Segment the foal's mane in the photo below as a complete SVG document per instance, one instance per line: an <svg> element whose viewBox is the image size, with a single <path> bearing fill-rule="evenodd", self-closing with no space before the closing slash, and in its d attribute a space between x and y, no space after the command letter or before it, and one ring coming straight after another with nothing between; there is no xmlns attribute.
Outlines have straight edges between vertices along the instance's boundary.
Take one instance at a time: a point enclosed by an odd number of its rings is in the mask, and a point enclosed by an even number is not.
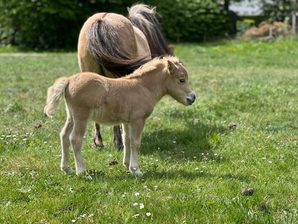
<svg viewBox="0 0 298 224"><path fill-rule="evenodd" d="M168 60L176 64L180 62L178 58L176 57L171 56L167 56L165 57L157 57L144 64L136 70L131 74L126 77L129 78L133 78L140 77L151 72L152 71L157 70L161 70L165 67L168 66L167 60L168 62Z"/></svg>

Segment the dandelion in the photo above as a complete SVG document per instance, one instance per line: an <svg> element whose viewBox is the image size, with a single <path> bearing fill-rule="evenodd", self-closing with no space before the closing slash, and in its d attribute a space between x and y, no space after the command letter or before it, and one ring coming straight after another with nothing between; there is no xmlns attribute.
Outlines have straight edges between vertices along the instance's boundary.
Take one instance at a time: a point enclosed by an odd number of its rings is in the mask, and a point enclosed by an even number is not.
<svg viewBox="0 0 298 224"><path fill-rule="evenodd" d="M147 211L146 216L150 217L148 216L151 216L151 214L152 213L148 212Z"/></svg>
<svg viewBox="0 0 298 224"><path fill-rule="evenodd" d="M251 137L247 136L248 139Z"/></svg>
<svg viewBox="0 0 298 224"><path fill-rule="evenodd" d="M137 192L136 191L135 196L139 196L139 192Z"/></svg>
<svg viewBox="0 0 298 224"><path fill-rule="evenodd" d="M262 150L261 146L259 149L260 150Z"/></svg>
<svg viewBox="0 0 298 224"><path fill-rule="evenodd" d="M260 137L260 135L257 136Z"/></svg>
<svg viewBox="0 0 298 224"><path fill-rule="evenodd" d="M134 204L133 202L133 206L137 206L138 204L136 201Z"/></svg>

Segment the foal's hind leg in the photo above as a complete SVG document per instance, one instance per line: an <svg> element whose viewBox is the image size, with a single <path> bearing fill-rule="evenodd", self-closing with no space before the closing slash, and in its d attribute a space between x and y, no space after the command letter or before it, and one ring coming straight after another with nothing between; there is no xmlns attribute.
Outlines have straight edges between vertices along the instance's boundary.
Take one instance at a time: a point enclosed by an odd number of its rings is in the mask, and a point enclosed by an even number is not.
<svg viewBox="0 0 298 224"><path fill-rule="evenodd" d="M94 148L98 147L102 147L104 146L102 142L102 138L100 132L100 125L98 123L94 123L94 133L93 142L93 146Z"/></svg>
<svg viewBox="0 0 298 224"><path fill-rule="evenodd" d="M91 112L85 110L81 111L77 110L73 117L74 121L74 127L72 132L70 136L70 139L74 153L76 168L76 175L85 174L85 179L88 180L92 180L92 178L87 172L83 162L82 153L82 145L84 136L87 126L89 119L91 116Z"/></svg>
<svg viewBox="0 0 298 224"><path fill-rule="evenodd" d="M120 126L115 126L113 127L114 137L114 142L113 140L114 147L119 149L120 151L123 147L123 145L121 133Z"/></svg>
<svg viewBox="0 0 298 224"><path fill-rule="evenodd" d="M61 170L65 172L65 173L69 175L73 173L73 171L70 165L69 156L69 152L70 142L69 138L73 128L73 122L72 118L69 113L68 108L67 110L67 118L66 123L60 134L61 143L62 147L62 153L61 166Z"/></svg>

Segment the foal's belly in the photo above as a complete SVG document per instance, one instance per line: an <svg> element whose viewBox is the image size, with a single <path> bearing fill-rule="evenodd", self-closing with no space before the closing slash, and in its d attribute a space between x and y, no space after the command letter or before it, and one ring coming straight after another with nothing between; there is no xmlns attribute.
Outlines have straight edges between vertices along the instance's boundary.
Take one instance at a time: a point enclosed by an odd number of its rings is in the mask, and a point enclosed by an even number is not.
<svg viewBox="0 0 298 224"><path fill-rule="evenodd" d="M123 113L119 113L118 111L113 110L107 110L104 108L97 108L99 109L95 109L93 115L92 120L94 120L94 121L104 125L113 126L118 125L124 123L129 123L129 119L127 114Z"/></svg>

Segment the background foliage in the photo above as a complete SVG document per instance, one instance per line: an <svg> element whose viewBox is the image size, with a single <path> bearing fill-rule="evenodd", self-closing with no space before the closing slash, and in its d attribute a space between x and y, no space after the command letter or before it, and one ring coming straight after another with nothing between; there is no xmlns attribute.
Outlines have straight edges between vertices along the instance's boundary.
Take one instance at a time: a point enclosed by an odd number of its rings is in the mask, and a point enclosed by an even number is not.
<svg viewBox="0 0 298 224"><path fill-rule="evenodd" d="M0 22L0 41L4 44L9 44L18 45L24 48L30 48L36 50L54 48L75 48L77 44L78 35L81 28L86 19L96 12L114 12L127 15L127 8L134 4L135 0L115 0L111 1L107 0L58 0L54 1L48 0L0 0ZM217 4L210 0L166 0L162 1L152 0L148 0L143 2L153 6L157 6L163 30L169 41L200 41L205 36L219 36L230 30L229 17L227 11L220 11Z"/></svg>

